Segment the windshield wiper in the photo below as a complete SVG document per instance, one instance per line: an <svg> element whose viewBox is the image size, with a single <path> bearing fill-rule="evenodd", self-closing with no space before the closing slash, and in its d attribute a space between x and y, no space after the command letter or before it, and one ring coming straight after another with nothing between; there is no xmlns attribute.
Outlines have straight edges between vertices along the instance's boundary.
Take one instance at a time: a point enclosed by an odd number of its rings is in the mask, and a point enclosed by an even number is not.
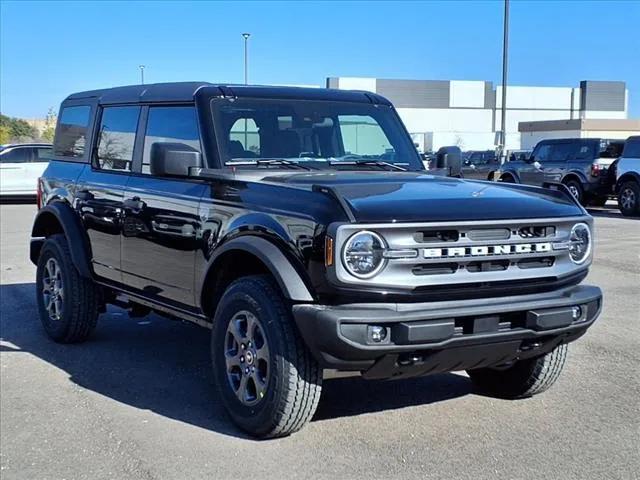
<svg viewBox="0 0 640 480"><path fill-rule="evenodd" d="M288 167L301 169L309 171L318 169L305 165L303 165L297 162L285 159L279 158L272 159L263 159L232 161L225 162L225 166L259 166L282 165Z"/></svg>
<svg viewBox="0 0 640 480"><path fill-rule="evenodd" d="M407 171L407 169L398 165L388 162L376 160L368 159L358 159L356 160L344 161L334 160L330 162L330 165L358 165L358 166L362 165L366 166L369 165L389 168L393 170L400 171Z"/></svg>

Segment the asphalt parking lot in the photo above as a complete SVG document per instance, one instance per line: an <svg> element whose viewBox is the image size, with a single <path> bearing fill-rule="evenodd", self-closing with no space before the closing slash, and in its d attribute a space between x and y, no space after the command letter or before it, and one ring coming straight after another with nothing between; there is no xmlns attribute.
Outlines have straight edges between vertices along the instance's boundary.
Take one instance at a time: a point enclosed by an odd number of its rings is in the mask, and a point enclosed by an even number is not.
<svg viewBox="0 0 640 480"><path fill-rule="evenodd" d="M369 382L356 378L327 379L317 417L302 432L285 439L259 442L246 437L228 422L211 382L207 330L154 316L133 320L116 308L101 317L93 339L82 345L61 346L47 340L37 318L34 299L34 268L28 261L29 230L36 209L34 205L1 205L0 420L0 477L4 479L75 479L300 478L637 479L640 473L640 220L622 218L613 206L592 212L596 215L596 260L587 281L601 286L605 292L605 312L587 335L573 345L563 376L551 390L535 398L517 401L497 400L472 393L469 379L461 374L449 374L404 381Z"/></svg>

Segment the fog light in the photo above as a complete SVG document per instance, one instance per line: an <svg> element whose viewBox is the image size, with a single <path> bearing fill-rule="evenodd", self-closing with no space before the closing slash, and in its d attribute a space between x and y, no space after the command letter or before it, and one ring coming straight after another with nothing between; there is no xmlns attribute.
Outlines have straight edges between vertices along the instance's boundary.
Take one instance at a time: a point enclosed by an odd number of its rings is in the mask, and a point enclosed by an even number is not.
<svg viewBox="0 0 640 480"><path fill-rule="evenodd" d="M572 317L574 321L577 320L579 320L582 316L582 308L579 306L573 306L572 309Z"/></svg>
<svg viewBox="0 0 640 480"><path fill-rule="evenodd" d="M369 326L369 336L372 341L376 343L380 343L380 342L384 341L387 335L387 328L380 326Z"/></svg>

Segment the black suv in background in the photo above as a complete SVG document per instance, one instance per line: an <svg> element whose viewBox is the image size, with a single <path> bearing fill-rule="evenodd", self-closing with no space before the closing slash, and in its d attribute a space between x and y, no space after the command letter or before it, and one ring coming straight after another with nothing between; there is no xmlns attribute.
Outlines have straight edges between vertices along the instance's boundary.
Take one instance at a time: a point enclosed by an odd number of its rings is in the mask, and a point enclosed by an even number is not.
<svg viewBox="0 0 640 480"><path fill-rule="evenodd" d="M500 168L500 161L495 151L491 150L485 151L472 151L468 152L462 166L462 178L482 180L492 180L494 172Z"/></svg>
<svg viewBox="0 0 640 480"><path fill-rule="evenodd" d="M564 188L546 189L427 175L409 135L389 101L374 93L333 90L178 83L124 87L73 94L62 103L54 143L54 156L39 183L40 208L33 225L30 258L37 266L35 294L41 321L50 338L62 343L86 341L107 304L119 305L137 317L153 311L168 318L186 320L210 329L213 376L221 400L235 423L257 437L290 435L310 420L318 404L325 369L359 372L365 377L384 380L466 369L477 388L489 394L516 399L542 392L560 376L569 343L583 335L601 313L602 293L596 286L582 285L593 257L592 219ZM460 163L459 150L444 150L440 156L444 170Z"/></svg>
<svg viewBox="0 0 640 480"><path fill-rule="evenodd" d="M567 139L552 139L540 141L536 146L530 158L523 160L510 161L504 164L496 176L497 181L541 186L546 182L560 182L567 186L574 197L583 205L604 205L612 191L614 178L609 174L608 170L612 163L620 156L624 144L624 140L588 139L571 138Z"/></svg>

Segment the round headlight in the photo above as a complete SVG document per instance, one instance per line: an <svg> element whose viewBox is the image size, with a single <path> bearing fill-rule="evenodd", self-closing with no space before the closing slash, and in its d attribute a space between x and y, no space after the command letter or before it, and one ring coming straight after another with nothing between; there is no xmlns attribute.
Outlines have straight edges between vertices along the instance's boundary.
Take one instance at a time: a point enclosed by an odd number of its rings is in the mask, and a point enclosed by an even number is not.
<svg viewBox="0 0 640 480"><path fill-rule="evenodd" d="M346 243L343 250L343 262L345 267L349 273L359 278L370 278L376 275L383 267L385 262L384 257L385 243L381 236L373 232L367 231L361 231L351 236Z"/></svg>
<svg viewBox="0 0 640 480"><path fill-rule="evenodd" d="M591 251L591 234L588 225L584 223L578 223L573 226L570 236L570 240L569 253L572 261L577 264L583 263L588 257Z"/></svg>

